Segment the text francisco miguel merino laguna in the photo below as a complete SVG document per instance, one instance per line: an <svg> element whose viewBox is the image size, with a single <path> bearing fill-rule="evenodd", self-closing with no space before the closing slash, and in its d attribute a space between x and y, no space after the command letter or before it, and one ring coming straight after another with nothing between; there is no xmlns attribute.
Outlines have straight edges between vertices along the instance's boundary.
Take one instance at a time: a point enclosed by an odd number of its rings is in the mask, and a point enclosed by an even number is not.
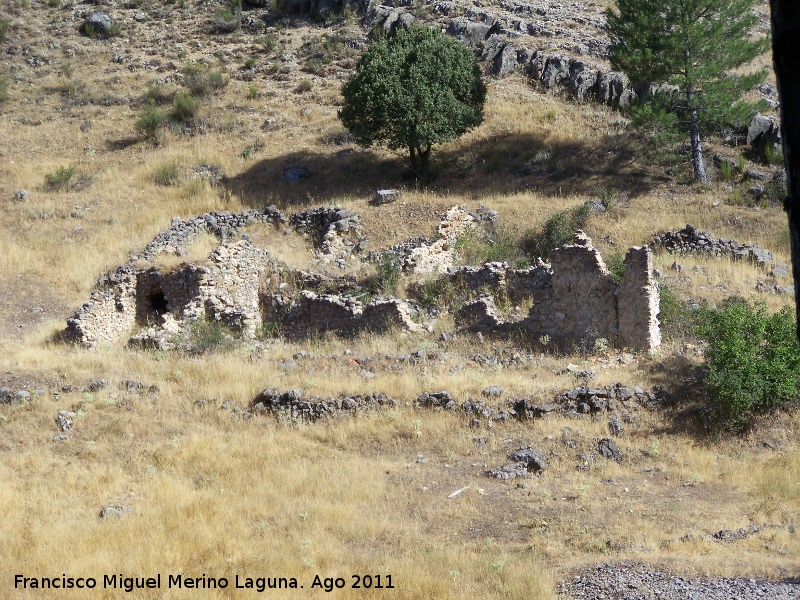
<svg viewBox="0 0 800 600"><path fill-rule="evenodd" d="M99 577L71 577L64 574L60 577L27 577L21 574L15 574L14 589L116 589L131 592L138 589L221 589L231 587L237 589L251 589L260 593L270 589L292 589L303 588L294 577L244 577L236 574L232 583L225 577L211 577L204 574L200 577L190 577L180 574L164 576L160 573L150 577L127 577L122 574L106 575ZM309 588L329 591L346 587L353 589L394 589L391 575L349 575L347 579L340 577L321 577L316 574Z"/></svg>

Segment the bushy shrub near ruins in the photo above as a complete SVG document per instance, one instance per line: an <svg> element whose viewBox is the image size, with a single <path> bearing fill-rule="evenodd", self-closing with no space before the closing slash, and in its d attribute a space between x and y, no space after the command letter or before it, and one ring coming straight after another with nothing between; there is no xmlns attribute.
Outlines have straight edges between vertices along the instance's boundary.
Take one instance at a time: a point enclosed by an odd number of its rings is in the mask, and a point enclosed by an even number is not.
<svg viewBox="0 0 800 600"><path fill-rule="evenodd" d="M574 208L555 213L549 217L538 230L529 230L524 233L520 242L520 246L525 254L532 259L539 257L546 258L552 249L571 243L575 231L584 228L591 215L591 208L585 204Z"/></svg>
<svg viewBox="0 0 800 600"><path fill-rule="evenodd" d="M764 304L752 305L743 299L731 299L718 309L701 309L698 315L697 333L709 343L706 353L707 369L704 381L707 393L707 416L712 427L731 430L740 430L746 427L755 414L795 402L800 396L800 347L795 332L795 317L789 306L774 314L768 314Z"/></svg>

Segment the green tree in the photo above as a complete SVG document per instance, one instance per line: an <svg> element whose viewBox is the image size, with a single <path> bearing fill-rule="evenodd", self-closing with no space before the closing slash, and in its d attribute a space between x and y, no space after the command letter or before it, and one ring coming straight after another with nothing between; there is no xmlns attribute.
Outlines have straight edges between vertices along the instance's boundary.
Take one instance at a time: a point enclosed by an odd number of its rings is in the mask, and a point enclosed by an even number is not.
<svg viewBox="0 0 800 600"><path fill-rule="evenodd" d="M745 75L734 75L731 71L747 63L767 50L769 42L766 38L751 40L752 31L758 20L752 9L755 0L616 0L616 8L608 8L606 30L610 38L609 57L613 68L626 72L635 85L672 83L680 92L667 99L662 95L650 95L650 102L662 102L661 108L679 117L677 121L690 136L695 179L704 183L708 181L701 144L701 126L710 123L741 123L749 117L751 109L742 99L742 93L751 89L763 79L764 71Z"/></svg>
<svg viewBox="0 0 800 600"><path fill-rule="evenodd" d="M338 113L341 121L359 143L367 147L377 142L385 143L392 150L407 149L412 170L418 178L425 179L429 174L429 157L432 145L453 140L481 122L486 92L474 54L460 41L448 37L437 30L413 25L409 30L401 30L388 40L374 42L358 63L353 77L343 85L344 106Z"/></svg>

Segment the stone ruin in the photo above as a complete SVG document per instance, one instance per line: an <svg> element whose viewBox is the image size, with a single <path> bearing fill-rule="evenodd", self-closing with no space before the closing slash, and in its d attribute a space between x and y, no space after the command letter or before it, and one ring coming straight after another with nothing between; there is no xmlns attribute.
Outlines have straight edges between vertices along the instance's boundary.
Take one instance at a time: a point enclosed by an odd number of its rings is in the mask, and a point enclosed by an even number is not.
<svg viewBox="0 0 800 600"><path fill-rule="evenodd" d="M244 236L238 240L234 239L239 230L252 224L265 223L275 226L275 235L288 226L310 237L318 260L341 267L359 256L367 242L353 211L334 208L311 209L288 217L274 207L240 213L210 213L188 221L174 218L170 228L160 234L138 255L112 273L101 277L89 300L68 320L64 338L89 348L114 343L129 335L129 345L167 349L171 346L170 339L188 332L192 324L204 320L218 322L239 331L246 337L254 338L265 319L285 315L283 333L298 336L329 331L349 336L363 329L384 331L391 326L417 331L420 327L410 319L414 311L405 300L377 298L365 306L355 300L305 290L297 302L292 303L280 293L281 282L291 270ZM184 256L190 243L206 232L216 236L221 244L202 261L182 264L176 268L158 268L155 260L162 255ZM325 277L301 271L289 273L295 279L312 287L326 283ZM131 335L137 327L143 330Z"/></svg>
<svg viewBox="0 0 800 600"><path fill-rule="evenodd" d="M659 298L657 285L653 278L652 255L647 246L630 248L624 260L626 268L622 282L617 284L591 240L581 230L575 234L574 243L551 251L548 264L541 261L537 266L520 270L511 269L504 263L488 263L479 269L468 267L453 271L450 276L471 289L504 290L513 302L527 297L533 301L526 318L518 321L506 321L498 314L492 294L487 294L465 305L455 317L462 328L483 333L518 331L531 335L547 336L556 341L578 340L591 342L600 338L619 341L624 346L649 351L660 345L661 339L658 318Z"/></svg>
<svg viewBox="0 0 800 600"><path fill-rule="evenodd" d="M206 321L220 323L252 339L266 322L276 325L279 333L296 339L328 332L342 336L393 329L421 332L427 329L420 322L424 314L413 301L389 297L372 298L366 305L353 292L359 288L351 279L292 269L255 244L241 229L257 223L270 224L278 236L292 229L308 237L318 260L337 267L371 258L365 252L366 240L354 211L335 208L313 209L287 216L274 207L240 213L210 213L188 221L177 219L128 263L100 278L91 298L67 322L65 338L89 348L115 343L128 337L128 345L167 349L189 334L194 323ZM414 273L438 273L451 278L463 289L483 292L479 298L466 304L455 317L462 330L499 334L517 331L533 336L549 336L555 341L591 341L602 338L642 350L652 350L660 344L657 287L652 277L652 257L648 247L629 249L624 279L618 285L584 232L577 232L574 243L551 251L549 260L527 269L511 269L504 263L488 263L481 267L453 267L455 239L469 228L491 227L496 213L483 207L471 213L457 205L446 212L433 240L422 237L370 255L373 260L389 251L395 254L403 271ZM220 244L204 259L169 268L157 266L161 255L186 256L190 243L206 232L215 235ZM525 319L504 321L487 291L502 292L514 302L533 302Z"/></svg>

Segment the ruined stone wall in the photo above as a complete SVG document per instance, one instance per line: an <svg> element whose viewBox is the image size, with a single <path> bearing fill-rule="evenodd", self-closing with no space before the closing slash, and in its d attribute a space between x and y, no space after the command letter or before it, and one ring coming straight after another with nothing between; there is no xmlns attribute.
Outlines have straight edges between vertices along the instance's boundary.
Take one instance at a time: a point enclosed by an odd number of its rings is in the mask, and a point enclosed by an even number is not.
<svg viewBox="0 0 800 600"><path fill-rule="evenodd" d="M652 350L661 343L661 334L657 316L659 312L659 298L657 286L653 278L652 254L646 246L631 248L625 258L626 272L617 294L620 338L625 345L643 350Z"/></svg>
<svg viewBox="0 0 800 600"><path fill-rule="evenodd" d="M209 257L211 264L208 275L204 279L200 288L200 295L210 316L228 326L239 329L247 336L253 336L262 322L259 298L259 284L262 272L267 269L276 267L267 252L256 247L246 239L230 245L223 245L213 251Z"/></svg>
<svg viewBox="0 0 800 600"><path fill-rule="evenodd" d="M524 270L513 270L503 263L488 263L480 268L461 268L450 276L473 289L496 289L504 286L512 297L533 301L527 317L521 321L505 321L497 310L492 296L486 295L466 304L456 316L457 324L466 329L487 333L519 330L531 335L548 335L559 341L590 342L599 338L606 338L636 349L651 350L658 346L661 340L658 319L659 303L658 290L652 276L652 257L649 248L632 248L625 257L626 274L621 285L617 285L599 253L585 234L578 232L573 243L554 250L550 255L550 265L543 264Z"/></svg>
<svg viewBox="0 0 800 600"><path fill-rule="evenodd" d="M89 302L85 303L67 322L67 327L64 333L66 339L74 341L84 346L89 347L113 343L134 327L136 315L136 293L137 275L132 271L121 269L98 282L100 289L93 291Z"/></svg>
<svg viewBox="0 0 800 600"><path fill-rule="evenodd" d="M566 245L551 252L549 258L552 268L552 310L559 335L582 340L590 340L600 337L615 337L618 333L618 321L616 294L616 285L599 252L594 248L590 239L580 231L575 237L574 244Z"/></svg>
<svg viewBox="0 0 800 600"><path fill-rule="evenodd" d="M453 206L445 214L437 230L437 239L429 244L425 244L412 248L407 255L401 261L401 266L404 271L415 273L444 273L453 266L455 255L455 243L458 236L476 223L477 219L467 211L466 206Z"/></svg>
<svg viewBox="0 0 800 600"><path fill-rule="evenodd" d="M407 301L393 298L372 300L366 307L353 297L327 294L319 295L305 289L283 320L283 333L289 336L299 338L331 332L343 336L353 336L362 331L373 331L382 332L394 327L405 330L421 331L423 327L413 322L414 307Z"/></svg>

